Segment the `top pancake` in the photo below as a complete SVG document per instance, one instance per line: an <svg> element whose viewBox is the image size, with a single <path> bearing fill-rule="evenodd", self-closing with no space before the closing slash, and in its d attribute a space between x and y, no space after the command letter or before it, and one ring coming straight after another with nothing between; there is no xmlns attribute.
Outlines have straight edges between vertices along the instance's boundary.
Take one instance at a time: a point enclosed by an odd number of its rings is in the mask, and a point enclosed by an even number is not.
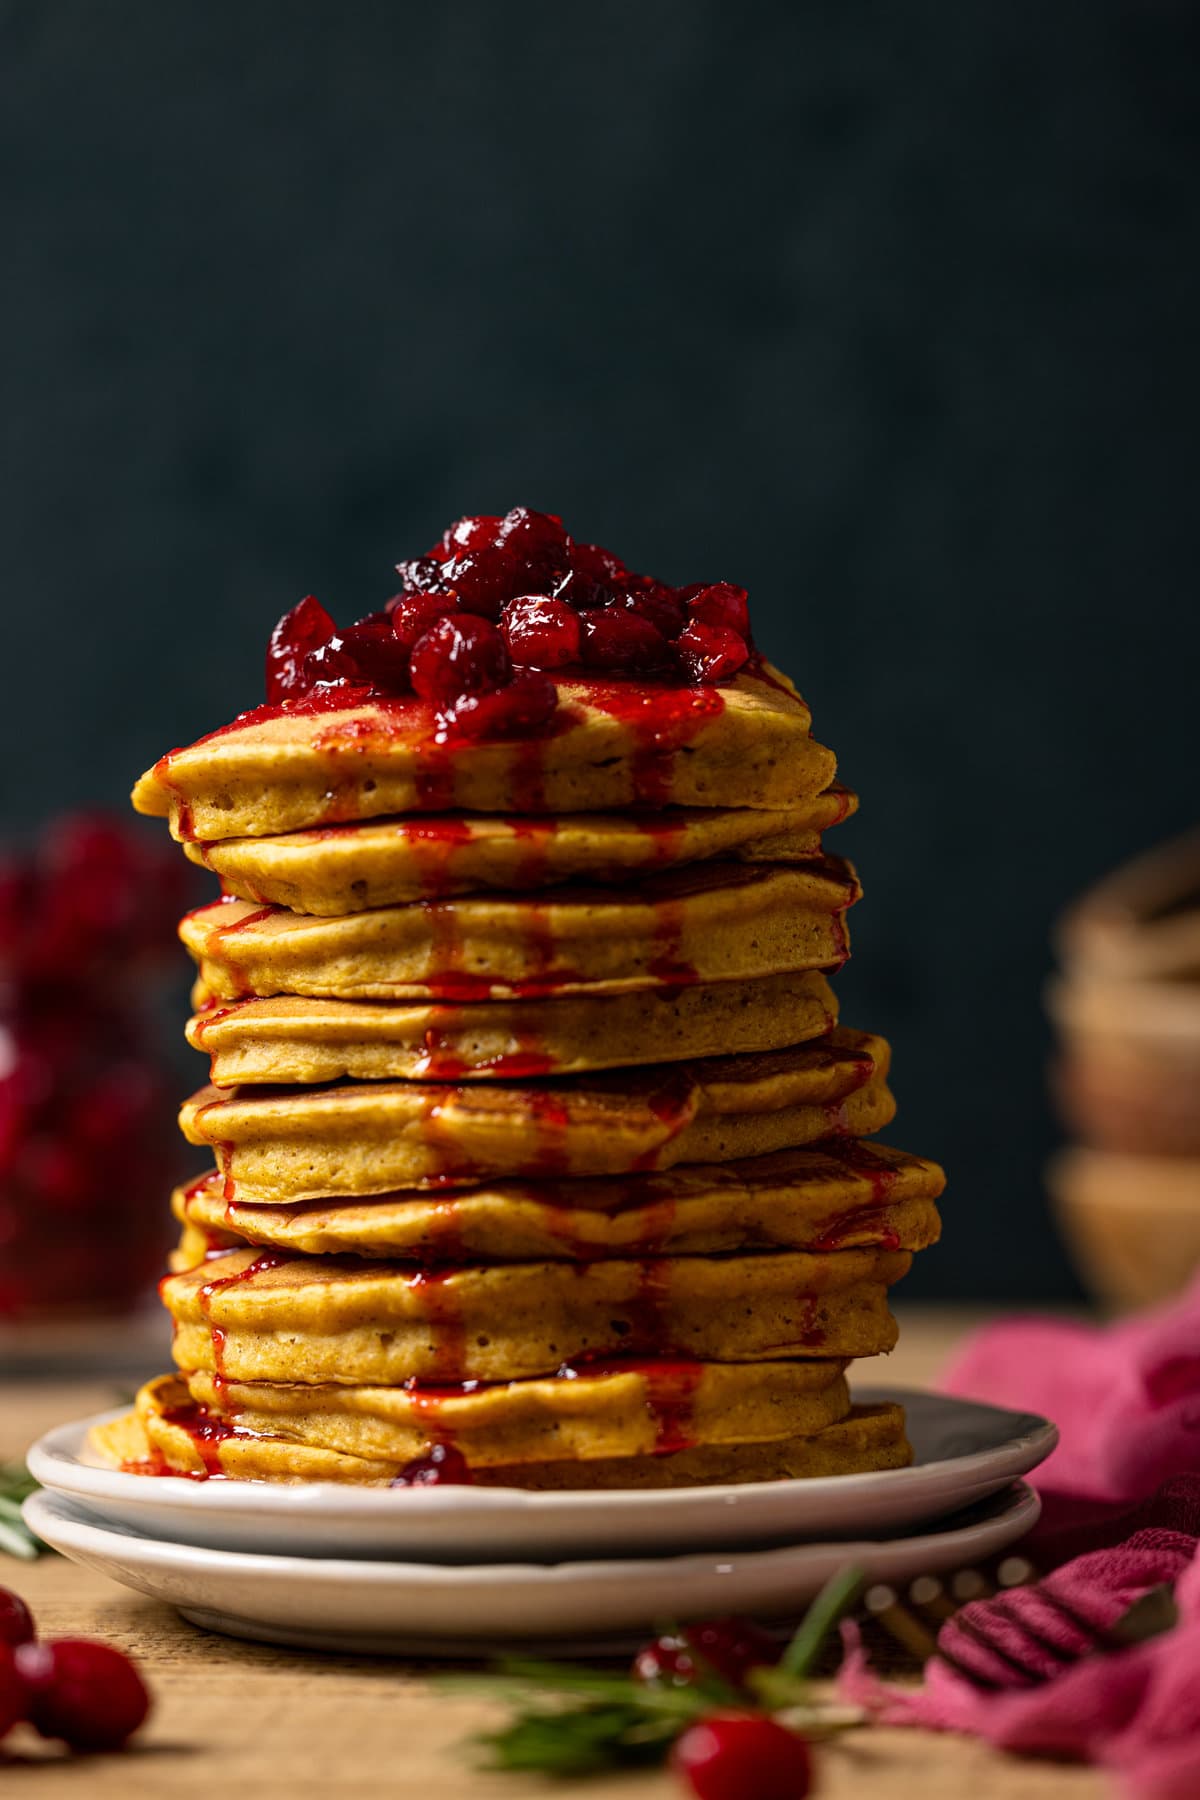
<svg viewBox="0 0 1200 1800"><path fill-rule="evenodd" d="M464 815L394 818L277 835L186 844L188 858L220 876L225 892L257 904L275 904L299 913L334 916L418 900L439 899L485 889L512 891L536 889L567 881L622 882L635 875L723 857L762 862L793 862L820 858L822 833L857 810L857 796L836 782L822 793L787 810L674 808L652 815L575 814L558 817Z"/></svg>
<svg viewBox="0 0 1200 1800"><path fill-rule="evenodd" d="M432 706L413 696L330 712L264 707L165 757L136 784L132 797L136 811L169 818L171 831L180 840L259 836L405 812L568 813L666 805L788 809L826 790L835 773L836 757L811 737L808 706L767 665L721 686L672 686L662 682L585 679L558 682L559 708L547 731L515 741L449 741Z"/></svg>

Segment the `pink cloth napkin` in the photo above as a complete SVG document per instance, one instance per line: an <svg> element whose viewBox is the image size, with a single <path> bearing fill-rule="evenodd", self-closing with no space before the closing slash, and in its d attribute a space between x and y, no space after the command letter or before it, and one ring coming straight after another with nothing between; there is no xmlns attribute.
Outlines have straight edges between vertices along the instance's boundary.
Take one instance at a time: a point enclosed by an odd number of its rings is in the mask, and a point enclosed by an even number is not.
<svg viewBox="0 0 1200 1800"><path fill-rule="evenodd" d="M980 1333L961 1353L942 1384L950 1391L1048 1415L1061 1427L1061 1445L1033 1476L1046 1510L1027 1548L1051 1573L1036 1585L969 1606L943 1627L938 1642L973 1680L939 1660L929 1665L920 1691L886 1687L870 1673L854 1626L844 1627L848 1653L841 1677L843 1693L888 1721L970 1732L1012 1751L1089 1759L1117 1772L1131 1800L1198 1800L1200 1793L1200 1280L1180 1301L1107 1329L1032 1320L1007 1322ZM1172 1586L1180 1620L1171 1631L1136 1646L1077 1661L1091 1630L1106 1631L1148 1588Z"/></svg>

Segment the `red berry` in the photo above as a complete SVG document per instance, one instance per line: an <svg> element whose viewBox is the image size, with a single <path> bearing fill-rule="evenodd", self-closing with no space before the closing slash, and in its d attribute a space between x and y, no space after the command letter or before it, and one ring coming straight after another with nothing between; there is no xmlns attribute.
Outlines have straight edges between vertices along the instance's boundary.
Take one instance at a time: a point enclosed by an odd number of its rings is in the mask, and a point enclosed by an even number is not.
<svg viewBox="0 0 1200 1800"><path fill-rule="evenodd" d="M274 703L303 694L310 684L306 676L305 667L308 656L333 637L335 628L332 618L313 596L307 596L280 619L272 632L266 655L266 692L268 702Z"/></svg>
<svg viewBox="0 0 1200 1800"><path fill-rule="evenodd" d="M611 552L599 545L575 542L572 547L571 566L574 572L593 581L597 586L614 590L624 584L628 577L628 572L623 562Z"/></svg>
<svg viewBox="0 0 1200 1800"><path fill-rule="evenodd" d="M14 1649L8 1643L0 1643L0 1739L4 1736L12 1726L26 1718L29 1701L28 1687L18 1668Z"/></svg>
<svg viewBox="0 0 1200 1800"><path fill-rule="evenodd" d="M447 721L456 735L471 739L505 738L539 730L549 722L557 708L557 692L554 682L548 676L530 672L518 674L509 684L494 690L464 697L454 708Z"/></svg>
<svg viewBox="0 0 1200 1800"><path fill-rule="evenodd" d="M410 656L412 686L421 697L443 706L452 705L466 696L502 686L511 673L507 650L498 628L482 618L470 614L444 618L433 625L414 644Z"/></svg>
<svg viewBox="0 0 1200 1800"><path fill-rule="evenodd" d="M495 541L498 549L513 560L524 577L524 588L543 592L553 578L566 572L571 566L571 541L558 516L541 513L519 506L510 510L500 522Z"/></svg>
<svg viewBox="0 0 1200 1800"><path fill-rule="evenodd" d="M648 621L668 639L677 637L685 623L683 608L672 590L655 582L640 579L639 585L628 590L618 597L618 605Z"/></svg>
<svg viewBox="0 0 1200 1800"><path fill-rule="evenodd" d="M502 628L513 662L526 668L551 669L580 662L581 630L579 615L564 600L527 594L507 604L502 617Z"/></svg>
<svg viewBox="0 0 1200 1800"><path fill-rule="evenodd" d="M0 1588L0 1644L14 1647L33 1640L36 1634L32 1617L26 1604L17 1594L6 1588Z"/></svg>
<svg viewBox="0 0 1200 1800"><path fill-rule="evenodd" d="M470 1468L464 1456L453 1445L435 1444L426 1454L407 1463L390 1483L390 1487L403 1487L444 1485L469 1485L472 1481Z"/></svg>
<svg viewBox="0 0 1200 1800"><path fill-rule="evenodd" d="M400 642L393 627L392 620L386 616L361 620L342 633L342 645L361 675L384 692L403 693L409 688L409 646Z"/></svg>
<svg viewBox="0 0 1200 1800"><path fill-rule="evenodd" d="M523 585L517 560L495 545L487 545L477 552L460 553L439 566L441 577L463 610L480 615L490 620L498 619L503 606Z"/></svg>
<svg viewBox="0 0 1200 1800"><path fill-rule="evenodd" d="M681 662L692 680L696 682L714 683L733 676L747 661L749 651L744 639L728 627L693 620L678 637L675 646Z"/></svg>
<svg viewBox="0 0 1200 1800"><path fill-rule="evenodd" d="M811 1788L811 1761L806 1740L764 1715L726 1713L712 1715L688 1727L675 1742L670 1757L671 1768L686 1781L699 1800L804 1800Z"/></svg>
<svg viewBox="0 0 1200 1800"><path fill-rule="evenodd" d="M645 672L662 668L669 659L667 641L656 627L636 613L610 608L601 610L582 614L584 661L593 667L626 672Z"/></svg>
<svg viewBox="0 0 1200 1800"><path fill-rule="evenodd" d="M444 592L443 577L443 563L439 555L430 554L424 557L402 561L396 565L405 594Z"/></svg>
<svg viewBox="0 0 1200 1800"><path fill-rule="evenodd" d="M452 596L436 594L400 595L388 603L393 633L406 652L411 650L417 639L439 619L451 616L456 609L456 602Z"/></svg>
<svg viewBox="0 0 1200 1800"><path fill-rule="evenodd" d="M643 1647L633 1661L634 1678L650 1684L686 1686L713 1674L735 1689L743 1690L750 1670L774 1665L779 1659L779 1648L772 1636L750 1620L732 1616L690 1625L679 1633L662 1636Z"/></svg>
<svg viewBox="0 0 1200 1800"><path fill-rule="evenodd" d="M452 524L443 534L441 540L441 551L448 557L475 550L494 543L502 521L499 516L492 515L464 516Z"/></svg>
<svg viewBox="0 0 1200 1800"><path fill-rule="evenodd" d="M73 1749L85 1752L119 1748L142 1724L150 1708L150 1696L136 1668L125 1654L106 1644L74 1639L60 1639L48 1643L23 1645L16 1653L17 1667L29 1690L29 1720L44 1737L63 1740Z"/></svg>
<svg viewBox="0 0 1200 1800"><path fill-rule="evenodd" d="M750 625L747 590L730 583L722 582L689 588L683 591L688 612L692 618L707 624L726 627L745 639L749 637Z"/></svg>

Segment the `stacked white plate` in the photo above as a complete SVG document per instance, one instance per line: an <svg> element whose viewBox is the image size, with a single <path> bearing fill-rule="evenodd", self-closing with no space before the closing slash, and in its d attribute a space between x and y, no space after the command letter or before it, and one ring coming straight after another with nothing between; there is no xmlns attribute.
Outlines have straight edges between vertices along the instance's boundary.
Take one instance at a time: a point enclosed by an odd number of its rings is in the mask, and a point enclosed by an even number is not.
<svg viewBox="0 0 1200 1800"><path fill-rule="evenodd" d="M598 1651L672 1622L737 1612L782 1622L796 1617L830 1574L852 1562L874 1579L895 1582L977 1565L1023 1537L1039 1515L1038 1497L1019 1478L1047 1457L1058 1437L1054 1426L1039 1417L927 1393L863 1388L855 1398L902 1402L916 1461L907 1469L828 1478L670 1490L560 1493L448 1486L397 1490L315 1484L299 1486L146 1477L95 1465L84 1448L92 1418L51 1431L30 1452L29 1467L44 1489L25 1504L29 1526L62 1554L179 1609L185 1618L210 1630L298 1647L426 1656L475 1656L499 1650Z"/></svg>

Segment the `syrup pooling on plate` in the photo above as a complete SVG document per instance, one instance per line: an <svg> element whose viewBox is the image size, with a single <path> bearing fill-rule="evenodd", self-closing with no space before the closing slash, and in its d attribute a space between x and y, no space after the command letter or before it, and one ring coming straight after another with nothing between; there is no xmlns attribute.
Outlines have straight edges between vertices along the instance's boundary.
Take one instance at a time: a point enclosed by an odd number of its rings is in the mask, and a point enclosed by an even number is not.
<svg viewBox="0 0 1200 1800"><path fill-rule="evenodd" d="M208 1050L223 1087L194 1095L180 1114L187 1136L212 1146L218 1173L182 1200L181 1274L164 1292L180 1320L176 1357L193 1359L191 1398L224 1423L270 1424L272 1407L291 1406L286 1435L237 1447L237 1464L290 1479L372 1447L357 1478L417 1487L461 1479L480 1453L465 1411L484 1399L510 1421L518 1481L603 1486L728 1478L731 1443L760 1478L902 1461L897 1421L860 1430L843 1387L806 1410L799 1375L891 1347L886 1290L937 1232L935 1168L860 1141L891 1118L887 1044L840 1026L825 979L850 953L844 914L859 892L853 869L824 853L820 836L855 804L812 732L808 707L754 646L746 590L723 580L678 585L635 572L606 549L574 540L556 517L521 508L456 521L425 554L398 563L401 591L345 627L309 596L279 621L268 646L266 704L163 763L139 787L137 805L162 814L246 900L232 917L197 915L184 934L202 975L192 1042ZM638 1425L619 1455L601 1455L590 1407L608 1380ZM756 1420L731 1413L720 1397L734 1370L776 1396ZM389 1439L367 1383L412 1402ZM252 1282L260 1243L300 1271ZM221 1274L225 1233L244 1242L238 1276ZM765 1418L786 1450L759 1455Z"/></svg>

